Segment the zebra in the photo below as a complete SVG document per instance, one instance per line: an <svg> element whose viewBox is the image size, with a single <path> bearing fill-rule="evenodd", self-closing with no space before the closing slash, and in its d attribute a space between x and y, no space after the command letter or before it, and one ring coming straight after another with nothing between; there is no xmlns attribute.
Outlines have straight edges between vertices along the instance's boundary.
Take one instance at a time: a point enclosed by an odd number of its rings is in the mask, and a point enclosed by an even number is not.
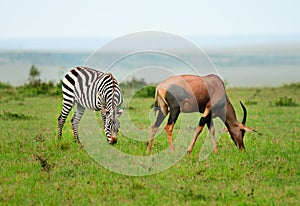
<svg viewBox="0 0 300 206"><path fill-rule="evenodd" d="M119 117L124 110L119 108L123 101L122 94L117 81L111 73L105 73L86 67L80 66L69 69L62 82L63 104L62 110L58 118L58 138L60 141L62 134L62 129L66 119L73 106L76 104L76 110L71 120L74 138L81 145L78 135L78 125L83 114L86 109L97 111L100 111L103 120L104 130L108 143L111 144L117 143L117 134L120 126Z"/></svg>

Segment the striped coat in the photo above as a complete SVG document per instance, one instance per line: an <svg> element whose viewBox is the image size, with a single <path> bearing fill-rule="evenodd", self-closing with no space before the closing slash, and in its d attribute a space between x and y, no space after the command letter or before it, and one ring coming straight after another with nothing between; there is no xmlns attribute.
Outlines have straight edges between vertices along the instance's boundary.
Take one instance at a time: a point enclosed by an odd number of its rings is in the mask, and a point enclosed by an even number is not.
<svg viewBox="0 0 300 206"><path fill-rule="evenodd" d="M58 137L60 140L62 133L62 128L69 113L76 103L76 110L72 119L73 135L79 143L78 130L78 125L85 109L88 109L96 111L100 111L104 125L104 129L108 142L112 144L116 142L118 130L120 126L118 118L124 110L119 109L119 108L123 101L122 94L117 81L111 73L105 73L85 67L74 67L65 76L63 80L62 90L63 94L63 107L58 120Z"/></svg>

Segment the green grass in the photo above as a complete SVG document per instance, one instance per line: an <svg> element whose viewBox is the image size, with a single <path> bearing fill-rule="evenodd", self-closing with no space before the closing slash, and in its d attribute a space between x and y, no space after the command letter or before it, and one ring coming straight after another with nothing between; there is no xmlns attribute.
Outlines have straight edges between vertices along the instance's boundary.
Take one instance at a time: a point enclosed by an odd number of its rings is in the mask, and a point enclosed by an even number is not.
<svg viewBox="0 0 300 206"><path fill-rule="evenodd" d="M207 128L201 133L192 155L187 155L172 167L158 174L140 177L128 176L112 172L98 164L77 144L73 140L71 126L69 117L64 128L62 140L57 142L57 118L61 109L61 97L44 95L32 97L20 96L14 88L1 89L0 104L0 205L64 205L68 204L75 205L189 205L300 205L300 163L299 159L300 149L299 145L300 141L300 107L276 107L273 101L283 96L290 96L296 103L300 102L299 87L262 88L244 89L235 88L228 90L228 94L236 110L238 119L242 119L242 111L239 105L239 100L245 101L255 101L255 104L247 104L248 114L247 125L256 129L260 133L246 133L245 140L246 152L239 152L231 140L228 134L223 133L218 144L219 151L210 155L206 161L199 161L199 153L207 133ZM133 98L127 106L132 121L137 128L146 128L150 127L149 113L153 98ZM120 134L118 143L115 148L133 155L145 155L146 143L135 141ZM153 154L168 147L166 135L163 131L154 141ZM187 132L186 138L191 138L194 132ZM175 136L182 117L178 121ZM195 129L196 125L189 125L191 129Z"/></svg>

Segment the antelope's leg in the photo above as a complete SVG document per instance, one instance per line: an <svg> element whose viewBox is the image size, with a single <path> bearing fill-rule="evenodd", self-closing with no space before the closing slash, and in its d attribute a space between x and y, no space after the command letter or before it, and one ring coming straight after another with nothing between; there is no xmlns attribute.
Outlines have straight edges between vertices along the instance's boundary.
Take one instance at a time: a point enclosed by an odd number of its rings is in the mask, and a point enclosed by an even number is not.
<svg viewBox="0 0 300 206"><path fill-rule="evenodd" d="M168 140L171 150L174 151L174 147L172 137L172 132L175 124L178 118L180 111L180 107L178 106L179 107L171 108L170 113L170 114L167 125L166 124L165 128L168 138Z"/></svg>
<svg viewBox="0 0 300 206"><path fill-rule="evenodd" d="M199 135L202 131L204 127L204 125L202 126L199 125L196 130L196 132L188 149L188 153L191 153L195 144L196 141ZM203 118L202 116L201 119Z"/></svg>
<svg viewBox="0 0 300 206"><path fill-rule="evenodd" d="M207 107L203 115L200 119L199 123L194 136L188 149L188 153L191 153L195 144L196 141L199 135L202 131L204 127L207 122L211 122L211 115L209 107L208 109Z"/></svg>
<svg viewBox="0 0 300 206"><path fill-rule="evenodd" d="M215 130L213 120L211 119L210 123L207 123L207 127L208 126L211 138L212 145L214 152L217 152L218 151L217 148L215 136Z"/></svg>
<svg viewBox="0 0 300 206"><path fill-rule="evenodd" d="M152 147L152 143L154 139L154 137L159 127L165 118L166 117L161 110L160 108L159 111L159 112L156 120L154 124L152 125L151 130L150 139L148 143L147 150L146 154L147 153L148 155L151 151Z"/></svg>

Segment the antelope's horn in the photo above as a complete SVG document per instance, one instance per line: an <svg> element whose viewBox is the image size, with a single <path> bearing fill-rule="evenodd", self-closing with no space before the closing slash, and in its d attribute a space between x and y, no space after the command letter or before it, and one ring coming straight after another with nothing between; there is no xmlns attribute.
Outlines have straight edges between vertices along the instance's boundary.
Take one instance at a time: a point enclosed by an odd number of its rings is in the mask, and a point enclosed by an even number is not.
<svg viewBox="0 0 300 206"><path fill-rule="evenodd" d="M246 123L247 115L247 111L245 107L241 101L240 102L241 106L243 110L244 114L242 122L243 125L247 124Z"/></svg>

